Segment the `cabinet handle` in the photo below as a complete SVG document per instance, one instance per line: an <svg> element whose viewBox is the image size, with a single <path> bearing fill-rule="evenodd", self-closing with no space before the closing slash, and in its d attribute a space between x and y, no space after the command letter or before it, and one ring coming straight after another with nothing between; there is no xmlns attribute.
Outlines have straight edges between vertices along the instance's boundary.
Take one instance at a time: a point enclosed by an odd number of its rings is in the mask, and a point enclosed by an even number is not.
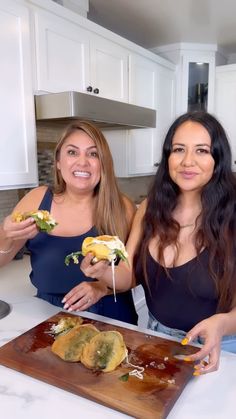
<svg viewBox="0 0 236 419"><path fill-rule="evenodd" d="M93 88L92 90L92 86L88 86L86 90L89 92L92 92Z"/></svg>
<svg viewBox="0 0 236 419"><path fill-rule="evenodd" d="M160 164L161 163L157 162L153 164L155 165L153 166L158 167Z"/></svg>
<svg viewBox="0 0 236 419"><path fill-rule="evenodd" d="M93 90L94 94L99 94L99 90L100 89L96 88Z"/></svg>

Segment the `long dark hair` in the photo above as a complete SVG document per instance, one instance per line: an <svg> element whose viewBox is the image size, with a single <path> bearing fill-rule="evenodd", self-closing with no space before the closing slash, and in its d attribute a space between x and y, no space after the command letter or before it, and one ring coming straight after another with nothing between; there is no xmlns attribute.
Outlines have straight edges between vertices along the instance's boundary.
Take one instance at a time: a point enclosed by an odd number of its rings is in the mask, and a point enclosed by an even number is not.
<svg viewBox="0 0 236 419"><path fill-rule="evenodd" d="M231 169L231 151L226 134L222 126L215 117L205 112L189 112L176 119L169 129L164 142L161 161L149 192L147 199L147 207L143 220L141 240L137 247L134 259L134 268L136 272L137 260L141 258L142 268L147 280L146 265L146 257L150 240L154 237L158 237L158 252L157 256L160 263L165 266L163 253L165 248L172 243L178 251L178 236L180 229L179 223L173 219L173 211L177 205L180 192L179 188L172 180L169 175L168 162L171 151L173 137L178 127L187 121L199 123L208 131L211 139L211 153L215 162L212 178L203 188L201 192L201 200L202 208L199 227L196 232L195 241L197 256L203 247L207 247L209 254L209 272L215 283L219 298L218 309L223 311L229 309L232 305L236 290L236 180Z"/></svg>

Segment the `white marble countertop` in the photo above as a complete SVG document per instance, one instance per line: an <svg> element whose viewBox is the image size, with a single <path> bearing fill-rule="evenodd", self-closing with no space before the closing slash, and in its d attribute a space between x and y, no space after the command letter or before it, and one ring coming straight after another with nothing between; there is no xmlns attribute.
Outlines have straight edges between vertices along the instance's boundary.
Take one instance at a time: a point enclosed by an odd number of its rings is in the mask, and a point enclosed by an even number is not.
<svg viewBox="0 0 236 419"><path fill-rule="evenodd" d="M50 418L63 419L67 417L92 418L128 418L128 416L81 397L42 382L0 365L0 402L1 410L8 419L33 419ZM222 351L220 369L216 372L200 377L195 377L189 382L168 416L168 419L231 419L236 418L235 407L236 383L236 356ZM29 266L28 257L24 256L23 260L13 261L6 267L0 268L0 299L8 302L12 309L8 316L0 320L0 347L17 336L58 312L60 309L34 297L34 289L28 278ZM85 313L86 317L96 318L113 324L128 325L122 323ZM129 326L133 329L137 327Z"/></svg>

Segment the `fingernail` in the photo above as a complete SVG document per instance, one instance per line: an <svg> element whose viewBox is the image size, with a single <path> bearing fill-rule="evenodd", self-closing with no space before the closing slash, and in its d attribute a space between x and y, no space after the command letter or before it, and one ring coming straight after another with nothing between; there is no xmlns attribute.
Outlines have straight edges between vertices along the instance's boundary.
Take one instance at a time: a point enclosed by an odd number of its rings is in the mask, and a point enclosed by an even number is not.
<svg viewBox="0 0 236 419"><path fill-rule="evenodd" d="M66 299L64 297L61 302L64 303L66 302Z"/></svg>
<svg viewBox="0 0 236 419"><path fill-rule="evenodd" d="M185 337L186 338L182 339L181 344L183 345L187 345L189 342L189 338Z"/></svg>
<svg viewBox="0 0 236 419"><path fill-rule="evenodd" d="M191 362L193 360L191 358L187 357L186 356L183 360L186 362Z"/></svg>
<svg viewBox="0 0 236 419"><path fill-rule="evenodd" d="M73 310L70 306L68 309L68 312L74 311Z"/></svg>
<svg viewBox="0 0 236 419"><path fill-rule="evenodd" d="M69 304L67 302L63 307L63 309L67 309L69 306Z"/></svg>

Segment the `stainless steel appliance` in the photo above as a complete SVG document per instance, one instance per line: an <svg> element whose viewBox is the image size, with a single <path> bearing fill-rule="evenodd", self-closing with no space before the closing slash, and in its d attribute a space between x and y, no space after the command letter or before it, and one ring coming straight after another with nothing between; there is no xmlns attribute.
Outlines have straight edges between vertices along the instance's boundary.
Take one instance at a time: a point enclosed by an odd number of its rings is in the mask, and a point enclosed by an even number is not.
<svg viewBox="0 0 236 419"><path fill-rule="evenodd" d="M53 120L62 122L65 121L69 122L70 119L79 119L93 122L101 128L128 128L152 128L156 127L156 110L125 103L74 91L67 92L46 94L35 96L36 118L37 121L49 121Z"/></svg>

